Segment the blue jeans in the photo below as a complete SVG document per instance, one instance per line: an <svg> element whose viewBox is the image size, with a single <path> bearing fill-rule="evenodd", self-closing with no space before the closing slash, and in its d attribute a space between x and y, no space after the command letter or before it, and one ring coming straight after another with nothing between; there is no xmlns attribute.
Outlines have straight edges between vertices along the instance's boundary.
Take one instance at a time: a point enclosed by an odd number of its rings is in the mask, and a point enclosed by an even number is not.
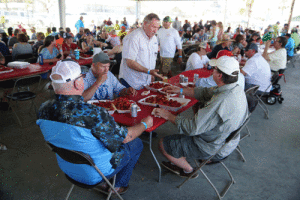
<svg viewBox="0 0 300 200"><path fill-rule="evenodd" d="M130 88L131 86L122 78L120 78L120 83L126 87L126 88Z"/></svg>
<svg viewBox="0 0 300 200"><path fill-rule="evenodd" d="M107 177L109 179L115 175L116 174L117 174L115 187L127 187L134 167L138 160L141 153L143 149L143 145L142 141L138 138L137 138L132 141L128 143L122 145L122 148L124 148L125 154L121 161L121 162L113 173Z"/></svg>

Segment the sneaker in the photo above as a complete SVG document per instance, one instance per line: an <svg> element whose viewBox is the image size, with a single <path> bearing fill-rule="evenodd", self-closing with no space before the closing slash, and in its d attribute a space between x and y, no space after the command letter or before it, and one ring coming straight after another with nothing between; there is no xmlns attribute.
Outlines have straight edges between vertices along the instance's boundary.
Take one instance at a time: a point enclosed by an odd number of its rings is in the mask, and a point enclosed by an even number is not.
<svg viewBox="0 0 300 200"><path fill-rule="evenodd" d="M183 169L181 169L180 172L179 176L183 178L188 178L195 170L194 168L193 172L189 173L185 173ZM194 179L198 177L199 175L200 174L196 173L190 178L193 179Z"/></svg>
<svg viewBox="0 0 300 200"><path fill-rule="evenodd" d="M181 168L175 165L171 164L171 162L167 162L163 161L161 164L163 167L174 173L178 175L180 175L180 171L182 170Z"/></svg>

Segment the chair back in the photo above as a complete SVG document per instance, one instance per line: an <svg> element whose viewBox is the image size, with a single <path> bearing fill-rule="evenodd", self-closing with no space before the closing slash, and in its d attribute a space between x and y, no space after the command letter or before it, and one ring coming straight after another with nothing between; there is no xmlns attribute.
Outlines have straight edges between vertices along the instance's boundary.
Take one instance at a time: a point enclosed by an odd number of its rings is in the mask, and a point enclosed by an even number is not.
<svg viewBox="0 0 300 200"><path fill-rule="evenodd" d="M245 91L246 96L248 104L248 109L251 114L255 109L258 104L258 100L256 96L255 95L255 94L257 91L259 87L260 86L254 86Z"/></svg>
<svg viewBox="0 0 300 200"><path fill-rule="evenodd" d="M70 163L77 164L86 164L91 166L95 166L95 164L93 160L90 156L91 155L78 151L70 150L58 147L57 147L49 142L47 141L46 143L51 150L55 153L59 155L62 159Z"/></svg>
<svg viewBox="0 0 300 200"><path fill-rule="evenodd" d="M5 58L5 64L3 65L8 66L6 65L10 62L12 62L12 55L8 55L4 56Z"/></svg>
<svg viewBox="0 0 300 200"><path fill-rule="evenodd" d="M38 89L40 85L41 80L41 76L39 75L33 75L35 76L25 77L17 79L14 85L14 87L12 91L12 93L16 92L27 91L33 91ZM37 86L35 87L30 89L30 87L36 84L37 82Z"/></svg>
<svg viewBox="0 0 300 200"><path fill-rule="evenodd" d="M114 170L110 164L110 160L113 154L106 148L102 142L93 135L90 129L85 128L65 123L41 119L36 121L40 128L45 140L55 146L55 150L57 151L57 161L59 166L62 171L73 179L79 182L86 184L92 185L99 182L103 179L96 170L94 166L96 165L101 171L105 176L111 174ZM74 153L67 153L62 149L66 149ZM81 174L81 176L77 176L76 174ZM79 158L81 157L85 157L85 159Z"/></svg>
<svg viewBox="0 0 300 200"><path fill-rule="evenodd" d="M234 131L226 138L225 143L225 144L229 143L232 139L236 137L247 124L250 120L249 116L245 121L238 129Z"/></svg>
<svg viewBox="0 0 300 200"><path fill-rule="evenodd" d="M31 53L27 54L22 54L16 55L15 61L22 61L32 63L36 63L37 61L37 57L33 57L35 56Z"/></svg>

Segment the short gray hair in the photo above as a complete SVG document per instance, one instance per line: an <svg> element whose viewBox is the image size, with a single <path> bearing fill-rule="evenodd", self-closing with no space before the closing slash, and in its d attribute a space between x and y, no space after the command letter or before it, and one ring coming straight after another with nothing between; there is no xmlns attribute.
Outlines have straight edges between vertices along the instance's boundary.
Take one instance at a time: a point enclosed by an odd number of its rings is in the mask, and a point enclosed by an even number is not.
<svg viewBox="0 0 300 200"><path fill-rule="evenodd" d="M156 19L156 20L160 21L160 19L157 14L153 13L151 13L146 16L145 17L143 21L144 22L149 22L153 20L151 19Z"/></svg>

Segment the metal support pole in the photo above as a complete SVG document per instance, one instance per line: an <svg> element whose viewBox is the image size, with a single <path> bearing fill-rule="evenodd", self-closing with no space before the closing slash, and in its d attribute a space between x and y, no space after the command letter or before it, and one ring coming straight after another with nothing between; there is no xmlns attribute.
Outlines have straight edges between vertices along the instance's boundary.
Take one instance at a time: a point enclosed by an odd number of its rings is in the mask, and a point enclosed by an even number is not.
<svg viewBox="0 0 300 200"><path fill-rule="evenodd" d="M60 26L61 28L62 26L65 30L66 26L66 24L65 15L66 17L65 12L65 0L60 0L58 1L59 5L58 3L59 10Z"/></svg>

